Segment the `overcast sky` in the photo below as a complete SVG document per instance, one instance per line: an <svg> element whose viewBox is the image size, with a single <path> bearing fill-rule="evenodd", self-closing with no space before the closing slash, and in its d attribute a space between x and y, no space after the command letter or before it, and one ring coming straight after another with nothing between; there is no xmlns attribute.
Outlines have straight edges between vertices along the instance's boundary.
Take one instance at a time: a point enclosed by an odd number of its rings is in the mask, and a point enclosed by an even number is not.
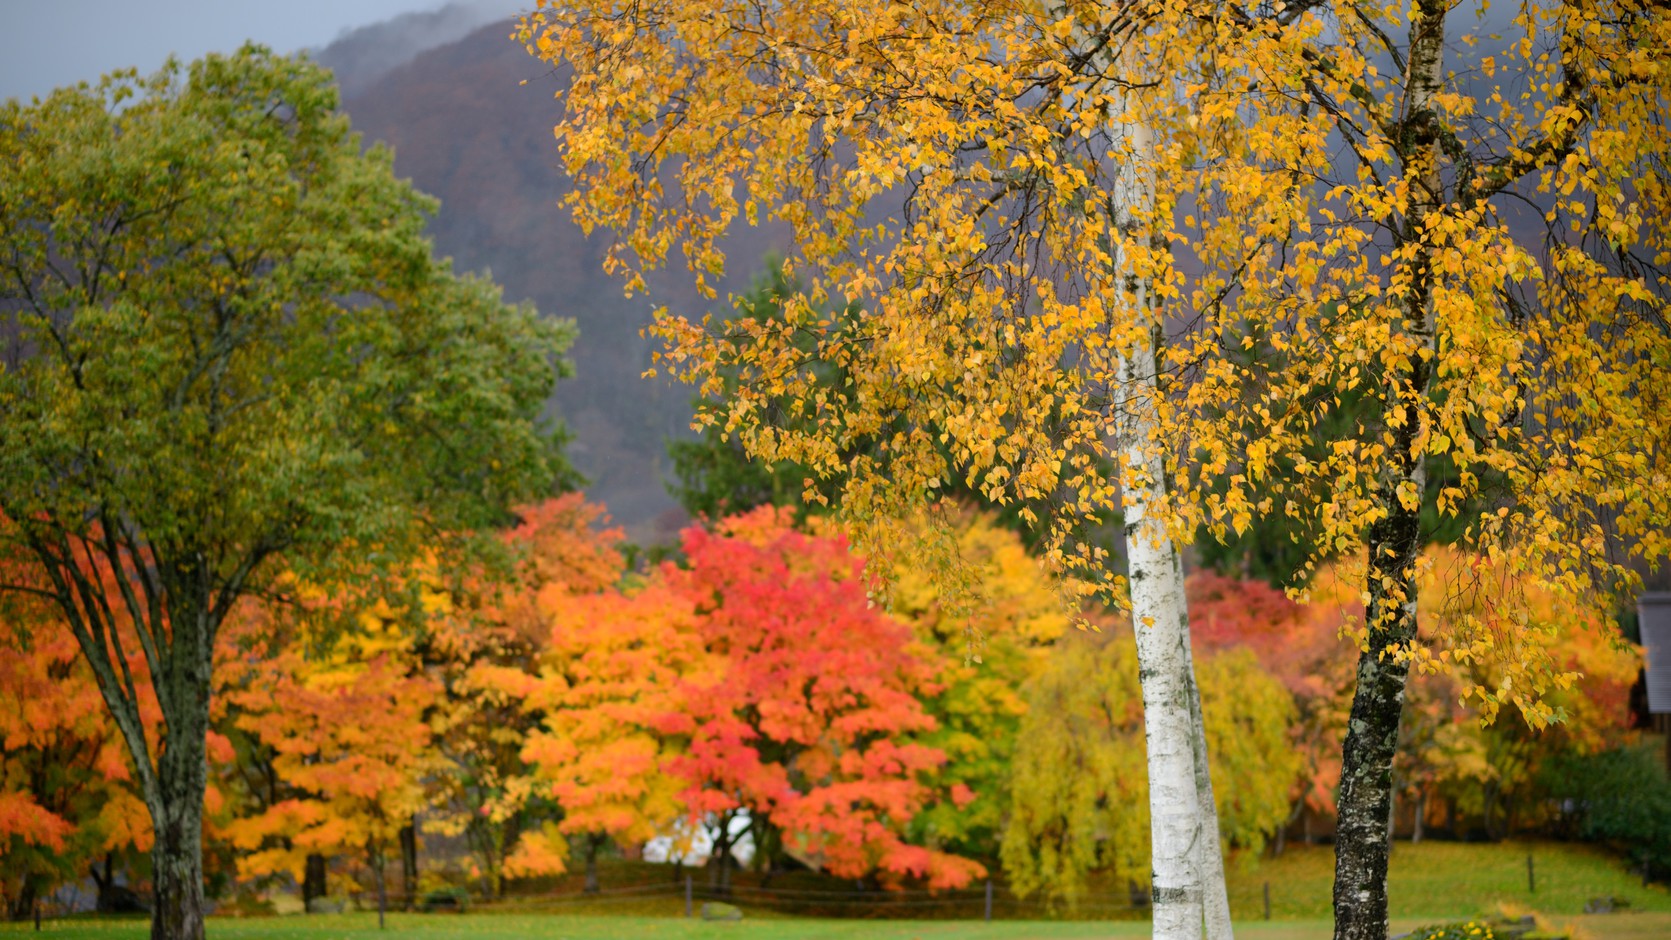
<svg viewBox="0 0 1671 940"><path fill-rule="evenodd" d="M211 51L231 51L251 38L284 52L326 45L344 31L384 20L401 13L437 9L446 0L0 0L0 99L41 95L56 87L82 80L92 81L114 68L134 66L147 73L157 69L171 51L187 61Z"/></svg>

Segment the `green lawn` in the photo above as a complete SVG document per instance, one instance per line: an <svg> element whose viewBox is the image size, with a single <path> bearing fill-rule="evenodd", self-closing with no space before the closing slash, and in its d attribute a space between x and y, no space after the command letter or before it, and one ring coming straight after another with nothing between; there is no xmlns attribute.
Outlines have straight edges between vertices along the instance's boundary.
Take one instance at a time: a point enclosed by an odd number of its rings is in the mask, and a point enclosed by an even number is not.
<svg viewBox="0 0 1671 940"><path fill-rule="evenodd" d="M734 923L705 923L684 918L561 914L509 915L487 913L464 915L391 915L387 932L378 933L375 914L249 919L210 919L209 934L213 940L372 940L379 937L426 940L704 940L1092 940L1096 938L1139 938L1147 935L1147 922L1047 921L952 921L755 919ZM1579 926L1587 940L1663 940L1671 935L1671 912L1554 919L1558 923ZM44 936L60 940L142 940L149 934L146 921L81 921L44 923L41 935L25 924L0 925L0 936ZM1327 920L1307 919L1237 924L1237 936L1249 940L1329 940L1331 927ZM1394 932L1417 925L1415 920L1395 919Z"/></svg>
<svg viewBox="0 0 1671 940"><path fill-rule="evenodd" d="M1550 915L1578 915L1590 898L1612 894L1630 899L1633 910L1671 912L1671 892L1659 885L1645 888L1617 857L1593 846L1551 842L1458 843L1429 841L1419 844L1397 843L1392 856L1389 875L1389 898L1392 917L1434 919L1475 914L1504 902L1536 909ZM1297 845L1276 859L1260 859L1254 864L1233 864L1229 874L1232 912L1238 922L1262 916L1262 885L1271 884L1272 918L1328 918L1331 907L1333 847ZM1528 893L1526 855L1534 859L1537 891Z"/></svg>
<svg viewBox="0 0 1671 940"><path fill-rule="evenodd" d="M1671 894L1662 887L1645 888L1616 858L1588 847L1554 843L1465 844L1430 842L1419 845L1398 844L1392 859L1390 891L1395 933L1417 925L1493 912L1502 903L1539 911L1557 924L1576 924L1590 940L1661 940L1671 936ZM796 918L743 905L747 918L737 923L710 923L682 918L683 902L674 898L632 900L627 905L571 900L564 904L531 897L501 908L460 915L391 914L385 936L423 940L612 940L617 937L687 940L1071 940L1146 936L1149 925L1143 921L1051 920L913 920ZM1229 875L1238 936L1255 940L1325 940L1330 936L1329 901L1332 872L1332 849L1296 845L1278 859L1237 860ZM210 920L212 940L342 940L378 937L375 913ZM80 919L44 924L43 934L64 940L140 940L148 933L145 921ZM1631 901L1629 913L1588 917L1578 915L1586 900L1599 895L1621 896ZM1527 893L1525 857L1532 853L1537 875L1537 893ZM0 938L32 934L28 924L0 925ZM1262 890L1270 883L1273 921L1262 921ZM638 871L624 868L618 878Z"/></svg>

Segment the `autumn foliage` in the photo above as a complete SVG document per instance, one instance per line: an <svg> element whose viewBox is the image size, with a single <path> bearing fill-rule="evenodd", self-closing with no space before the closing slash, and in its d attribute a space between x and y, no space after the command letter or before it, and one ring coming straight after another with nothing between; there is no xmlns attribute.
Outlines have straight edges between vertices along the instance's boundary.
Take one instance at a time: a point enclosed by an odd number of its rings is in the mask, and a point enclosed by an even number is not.
<svg viewBox="0 0 1671 940"><path fill-rule="evenodd" d="M876 603L865 560L828 524L770 507L687 529L672 559L635 573L600 508L572 495L523 508L499 538L509 553L501 563L450 573L422 560L388 585L330 597L293 585L290 606L242 610L220 653L211 838L237 860L229 875L255 884L302 878L309 855L335 859L333 878L362 871L375 886L397 862L402 827L466 836L485 885L594 866L602 849L708 829L718 885L729 879L744 828L761 871L799 863L884 885L960 886L1000 863L1014 887L1072 906L1095 873L1144 884L1148 831L1141 700L1129 623L1089 610L1102 632L1076 631L1055 582L1012 532L981 513L951 510L948 532L978 600L898 555L887 606ZM1547 697L1565 720L1541 735L1514 719L1484 727L1462 697L1513 694L1483 660L1414 679L1397 773L1402 832L1482 828L1494 835L1553 822L1537 795L1540 766L1602 750L1621 737L1637 651L1613 641L1598 616L1504 584L1502 571L1458 550L1432 550L1423 576L1469 589L1424 592L1424 638L1440 661L1463 656L1475 633L1453 627L1457 617L1517 616L1517 635L1579 679ZM1345 566L1322 570L1302 597L1213 572L1190 577L1192 629L1223 839L1245 851L1331 824L1362 601ZM12 907L80 874L96 855L147 845L146 815L132 794L124 755L68 637L42 610L14 604L0 660L0 850L7 862L6 900ZM1530 607L1502 607L1509 596L1532 598Z"/></svg>
<svg viewBox="0 0 1671 940"><path fill-rule="evenodd" d="M143 804L135 794L124 747L69 631L54 622L50 608L21 602L6 606L0 626L0 904L6 917L27 917L34 902L62 881L78 878L97 859L127 850L147 851L151 843L150 823ZM146 707L150 722L159 720L153 701Z"/></svg>
<svg viewBox="0 0 1671 940"><path fill-rule="evenodd" d="M764 508L722 523L715 532L687 529L684 541L685 565L661 572L672 590L693 604L704 645L724 662L717 682L702 677L686 686L683 714L669 716L662 729L688 739L688 750L673 767L690 782L686 797L694 811L717 814L745 808L783 832L785 848L845 878L880 872L887 878L917 877L934 886L960 886L982 871L978 864L904 841L906 826L930 798L932 775L946 759L944 752L904 737L935 727L919 696L933 691L934 665L914 642L909 626L886 615L867 598L861 563L840 536L807 534L793 530L786 511Z"/></svg>

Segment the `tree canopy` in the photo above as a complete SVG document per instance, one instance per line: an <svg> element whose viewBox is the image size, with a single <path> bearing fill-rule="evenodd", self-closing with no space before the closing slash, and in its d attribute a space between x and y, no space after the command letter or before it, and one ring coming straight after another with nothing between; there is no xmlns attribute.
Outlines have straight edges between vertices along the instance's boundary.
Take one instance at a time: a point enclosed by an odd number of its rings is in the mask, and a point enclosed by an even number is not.
<svg viewBox="0 0 1671 940"><path fill-rule="evenodd" d="M269 590L279 565L321 584L349 569L376 571L442 533L465 532L502 519L506 503L548 490L563 464L537 421L571 332L525 306L507 305L484 278L455 276L422 234L435 203L395 178L386 149L364 150L341 113L329 74L306 61L250 46L142 78L129 71L0 109L0 341L0 536L41 578L27 585L55 602L71 628L133 758L139 790L154 820L157 937L201 937L200 831L212 652L221 625L240 598ZM147 680L165 719L161 739L149 740L138 708Z"/></svg>
<svg viewBox="0 0 1671 940"><path fill-rule="evenodd" d="M558 138L576 187L576 220L622 233L612 263L636 290L645 271L682 252L700 286L727 263L718 237L734 225L779 222L793 233L782 267L802 284L775 319L673 312L658 321L671 366L725 397L701 417L737 433L750 451L842 480L843 511L879 546L898 533L893 523L956 476L989 499L1047 515L1049 555L1089 588L1116 595L1117 573L1083 528L1125 506L1160 551L1144 582L1164 574L1165 533L1244 531L1258 517L1285 516L1306 530L1304 566L1359 556L1365 606L1353 717L1343 753L1337 936L1384 937L1388 784L1409 669L1455 670L1488 717L1507 704L1537 727L1557 716L1548 697L1572 678L1526 636L1539 626L1520 614L1453 617L1446 626L1463 638L1443 660L1416 628L1424 510L1497 565L1512 588L1551 590L1569 608L1635 583L1632 564L1666 557L1668 409L1671 236L1665 117L1671 15L1638 0L1527 4L1489 24L1486 4L1359 4L847 3L632 5L595 1L545 5L524 24L531 52L574 69ZM829 317L830 302L858 305L856 317ZM839 389L822 387L827 369L851 376ZM1192 925L1157 926L1157 935L1192 936ZM1468 680L1488 660L1494 685ZM1277 355L1237 358L1264 343Z"/></svg>

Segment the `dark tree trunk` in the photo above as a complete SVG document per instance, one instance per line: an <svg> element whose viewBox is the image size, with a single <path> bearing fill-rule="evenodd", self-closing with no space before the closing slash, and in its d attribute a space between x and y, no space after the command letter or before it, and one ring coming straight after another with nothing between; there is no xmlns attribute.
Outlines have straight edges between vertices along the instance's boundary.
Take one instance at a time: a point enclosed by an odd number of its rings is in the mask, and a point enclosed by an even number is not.
<svg viewBox="0 0 1671 940"><path fill-rule="evenodd" d="M158 683L160 693L166 685L165 736L157 762L155 793L149 801L155 836L153 848L153 940L203 940L205 931L202 850L202 814L207 782L206 736L209 717L211 651L209 647L212 632L201 622L195 633L203 648L195 655L179 649ZM175 645L191 642L184 629L176 631Z"/></svg>
<svg viewBox="0 0 1671 940"><path fill-rule="evenodd" d="M750 831L753 836L755 848L754 862L756 870L762 872L761 888L768 887L776 873L782 870L784 854L781 834L776 826L772 824L769 814L761 813L751 815Z"/></svg>
<svg viewBox="0 0 1671 940"><path fill-rule="evenodd" d="M373 870L378 902L378 925L380 930L386 929L385 921L387 908L386 862L383 846L368 844L368 859Z"/></svg>
<svg viewBox="0 0 1671 940"><path fill-rule="evenodd" d="M112 913L115 905L113 853L107 853L103 861L104 867L102 873L98 862L93 863L90 868L90 874L95 883L97 894L95 910L100 913Z"/></svg>
<svg viewBox="0 0 1671 940"><path fill-rule="evenodd" d="M415 909L417 902L418 868L417 851L417 834L418 820L414 814L409 824L400 830L399 835L402 863L404 910L411 911Z"/></svg>
<svg viewBox="0 0 1671 940"><path fill-rule="evenodd" d="M17 896L8 900L7 916L14 921L25 921L34 915L38 905L36 880L32 877L26 876L22 879Z"/></svg>
<svg viewBox="0 0 1671 940"><path fill-rule="evenodd" d="M1347 735L1342 754L1334 904L1336 940L1387 940L1387 880L1394 763L1409 665L1394 654L1417 639L1416 561L1421 539L1419 514L1427 483L1424 459L1415 443L1426 429L1437 343L1433 297L1434 276L1427 220L1438 210L1444 191L1435 103L1444 80L1443 62L1448 6L1441 0L1417 0L1418 16L1411 20L1402 116L1394 131L1396 152L1413 195L1402 217L1385 220L1397 225L1397 250L1407 252L1401 272L1402 340L1410 346L1403 363L1389 370L1384 386L1384 419L1393 432L1377 502L1386 513L1367 530L1367 645L1360 655Z"/></svg>
<svg viewBox="0 0 1671 940"><path fill-rule="evenodd" d="M1419 843L1423 840L1425 833L1425 821L1427 813L1429 796L1427 787L1424 785L1419 792L1415 812L1415 816L1411 838L1413 844Z"/></svg>
<svg viewBox="0 0 1671 940"><path fill-rule="evenodd" d="M1288 832L1301 818L1306 812L1307 808L1305 800L1303 796L1295 801L1289 816L1278 829L1272 844L1272 857L1280 856L1285 849Z"/></svg>
<svg viewBox="0 0 1671 940"><path fill-rule="evenodd" d="M597 894L600 890L597 863L598 854L605 838L599 834L593 833L587 835L586 846L584 893L589 894Z"/></svg>
<svg viewBox="0 0 1671 940"><path fill-rule="evenodd" d="M714 850L711 862L710 883L712 888L721 895L730 895L730 870L732 837L730 832L731 816L727 814L722 816L714 842Z"/></svg>
<svg viewBox="0 0 1671 940"><path fill-rule="evenodd" d="M327 874L327 859L321 854L309 854L305 860L304 875L302 890L304 905L310 907L313 901L326 897L328 893Z"/></svg>
<svg viewBox="0 0 1671 940"><path fill-rule="evenodd" d="M1399 788L1395 777L1391 790L1388 803L1388 812L1386 838L1389 857L1395 848Z"/></svg>
<svg viewBox="0 0 1671 940"><path fill-rule="evenodd" d="M1368 647L1360 655L1348 732L1344 745L1338 805L1334 899L1336 940L1385 940L1387 933L1386 877L1390 850L1390 816L1393 798L1393 760L1398 740L1408 666L1391 654L1417 637L1415 563L1419 542L1419 517L1414 509L1405 509L1391 492L1386 494L1389 516L1370 528L1368 582L1372 599L1366 615L1369 626Z"/></svg>
<svg viewBox="0 0 1671 940"><path fill-rule="evenodd" d="M1486 784L1486 796L1483 809L1485 833L1488 839L1493 842L1499 841L1503 838L1502 831L1497 810L1500 797L1500 789L1494 784Z"/></svg>

